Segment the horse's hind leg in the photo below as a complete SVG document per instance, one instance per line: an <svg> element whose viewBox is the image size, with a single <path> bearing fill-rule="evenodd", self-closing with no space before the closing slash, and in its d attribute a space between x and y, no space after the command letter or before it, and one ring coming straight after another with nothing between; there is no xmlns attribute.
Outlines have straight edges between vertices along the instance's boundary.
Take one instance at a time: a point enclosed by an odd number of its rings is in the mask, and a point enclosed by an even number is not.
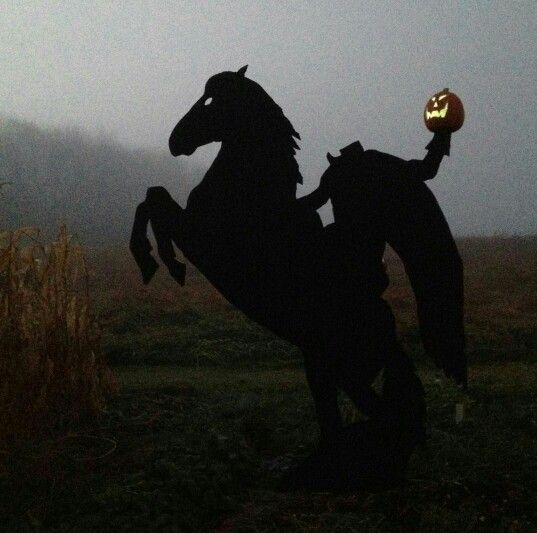
<svg viewBox="0 0 537 533"><path fill-rule="evenodd" d="M362 413L369 417L375 417L380 416L383 411L383 403L381 397L374 391L369 383L364 383L360 380L355 380L353 375L345 374L338 378L338 385L352 401L358 409L362 410Z"/></svg>
<svg viewBox="0 0 537 533"><path fill-rule="evenodd" d="M421 381L416 373L414 364L398 344L395 348L395 352L384 369L382 397L383 404L383 423L404 435L407 445L412 448L425 442L425 425L426 415L425 392Z"/></svg>
<svg viewBox="0 0 537 533"><path fill-rule="evenodd" d="M380 369L378 364L368 363L359 377L356 373L360 366L351 364L347 373L349 379L341 379L340 369L336 369L332 358L323 358L311 353L306 354L306 373L314 400L321 432L321 447L304 461L288 472L281 485L284 489L309 489L320 490L393 487L400 485L405 479L406 466L413 450L423 439L423 420L425 412L422 387L409 360L401 353L393 354L395 360L386 364L384 381L383 396L379 397L371 390L371 382L375 376L375 371ZM336 383L347 392L353 401L364 411L369 410L369 421L351 424L343 428L337 402Z"/></svg>
<svg viewBox="0 0 537 533"><path fill-rule="evenodd" d="M425 420L426 412L423 387L411 361L398 343L394 342L385 356L377 357L370 350L364 349L359 359L365 364L361 365L347 358L347 364L340 364L337 373L337 381L338 385L361 411L368 416L371 421L380 427L385 427L387 432L400 433L416 444L423 442L425 435ZM372 388L372 382L383 369L383 380L382 393L380 397ZM379 347L379 351L383 351L383 347Z"/></svg>
<svg viewBox="0 0 537 533"><path fill-rule="evenodd" d="M279 487L284 490L309 489L315 489L320 490L329 489L335 485L338 473L332 466L329 457L342 432L342 421L337 400L337 389L333 365L330 358L314 349L304 350L304 359L306 376L314 402L320 431L320 444L315 452L303 461L290 469L284 476Z"/></svg>
<svg viewBox="0 0 537 533"><path fill-rule="evenodd" d="M304 352L304 362L307 381L314 401L318 423L320 430L320 439L321 445L326 445L336 439L340 433L342 428L342 421L337 398L337 385L333 365L330 363L331 359L314 350L309 350Z"/></svg>
<svg viewBox="0 0 537 533"><path fill-rule="evenodd" d="M369 365L370 375L365 372L361 379L355 379L356 385L351 388L348 381L344 381L347 393L364 412L368 411L369 417L368 421L351 424L345 427L340 440L332 454L336 459L332 460L333 468L337 473L336 483L346 487L376 486L389 487L397 486L405 481L407 464L416 446L423 443L425 438L425 406L423 388L411 362L400 348L393 346L393 351L384 367L382 396L377 396L371 388L370 383L375 374L373 365Z"/></svg>

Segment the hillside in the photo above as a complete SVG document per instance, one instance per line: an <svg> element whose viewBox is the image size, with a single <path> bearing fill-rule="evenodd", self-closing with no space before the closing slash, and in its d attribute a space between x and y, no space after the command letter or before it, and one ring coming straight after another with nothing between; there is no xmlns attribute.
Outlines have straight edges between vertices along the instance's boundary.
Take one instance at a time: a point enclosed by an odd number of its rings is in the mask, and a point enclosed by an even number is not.
<svg viewBox="0 0 537 533"><path fill-rule="evenodd" d="M188 264L186 284L183 288L170 277L165 268L159 269L150 285L144 286L134 261L125 247L92 249L90 256L92 291L104 332L104 345L109 361L116 363L171 363L185 365L201 363L222 366L257 364L276 364L302 359L297 350L247 319L221 296L195 268ZM485 361L537 361L537 236L512 238L465 238L457 241L464 263L465 277L465 320L470 364ZM384 296L391 306L397 319L399 338L415 360L430 363L423 355L416 314L414 298L402 264L393 251L389 250L386 256L390 285Z"/></svg>
<svg viewBox="0 0 537 533"><path fill-rule="evenodd" d="M2 191L0 206L0 228L35 225L54 234L62 221L87 244L125 243L128 239L135 207L143 198L148 186L159 184L167 188L182 203L196 178L166 152L128 149L109 139L99 138L70 129L43 129L26 122L0 117L0 182L11 182Z"/></svg>

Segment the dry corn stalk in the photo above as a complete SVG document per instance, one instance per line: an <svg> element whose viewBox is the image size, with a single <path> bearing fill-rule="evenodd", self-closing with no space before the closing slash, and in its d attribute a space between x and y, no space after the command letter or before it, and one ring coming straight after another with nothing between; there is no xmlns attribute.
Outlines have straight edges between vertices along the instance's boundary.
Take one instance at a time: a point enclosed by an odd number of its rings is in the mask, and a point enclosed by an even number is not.
<svg viewBox="0 0 537 533"><path fill-rule="evenodd" d="M115 388L113 377L105 362L100 346L101 332L91 313L88 285L88 274L81 246L74 244L62 225L57 240L45 247L38 242L38 230L27 228L0 233L0 443L8 447L31 433L96 414L104 407L105 399Z"/></svg>

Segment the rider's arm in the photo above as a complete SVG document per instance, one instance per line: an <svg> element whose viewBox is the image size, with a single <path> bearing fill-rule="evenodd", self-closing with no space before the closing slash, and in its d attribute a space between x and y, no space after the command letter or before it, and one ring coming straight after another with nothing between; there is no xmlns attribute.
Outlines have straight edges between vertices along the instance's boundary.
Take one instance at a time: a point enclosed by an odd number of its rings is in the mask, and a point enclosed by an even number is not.
<svg viewBox="0 0 537 533"><path fill-rule="evenodd" d="M428 152L424 159L420 160L416 159L408 160L404 160L395 156L371 150L365 152L366 161L373 174L378 174L379 176L390 177L398 179L411 179L421 181L429 180L435 177L438 171L439 167L444 155L449 155L451 133L441 132L443 133L436 133L431 141L426 147Z"/></svg>
<svg viewBox="0 0 537 533"><path fill-rule="evenodd" d="M328 202L330 195L330 190L328 181L328 177L325 172L321 178L320 184L318 188L309 194L298 199L297 200L300 204L314 210L318 209Z"/></svg>
<svg viewBox="0 0 537 533"><path fill-rule="evenodd" d="M410 160L409 162L410 170L414 177L423 181L431 179L435 177L438 171L441 162L445 154L449 157L451 133L447 132L438 132L434 134L433 138L426 148L429 151L423 160Z"/></svg>

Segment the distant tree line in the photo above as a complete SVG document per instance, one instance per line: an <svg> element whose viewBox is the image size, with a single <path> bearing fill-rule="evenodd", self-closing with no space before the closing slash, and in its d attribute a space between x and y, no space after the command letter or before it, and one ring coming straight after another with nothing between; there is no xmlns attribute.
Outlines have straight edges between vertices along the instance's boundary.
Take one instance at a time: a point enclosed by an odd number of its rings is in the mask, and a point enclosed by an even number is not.
<svg viewBox="0 0 537 533"><path fill-rule="evenodd" d="M46 236L55 236L60 224L65 223L71 233L76 234L82 242L95 245L102 244L127 243L135 207L144 197L147 187L158 184L167 187L180 202L184 203L189 191L202 173L189 171L165 151L127 148L110 139L92 136L73 129L45 129L20 120L0 117L0 183L8 183L1 189L2 199L0 206L0 228L8 229L26 225L37 225Z"/></svg>

